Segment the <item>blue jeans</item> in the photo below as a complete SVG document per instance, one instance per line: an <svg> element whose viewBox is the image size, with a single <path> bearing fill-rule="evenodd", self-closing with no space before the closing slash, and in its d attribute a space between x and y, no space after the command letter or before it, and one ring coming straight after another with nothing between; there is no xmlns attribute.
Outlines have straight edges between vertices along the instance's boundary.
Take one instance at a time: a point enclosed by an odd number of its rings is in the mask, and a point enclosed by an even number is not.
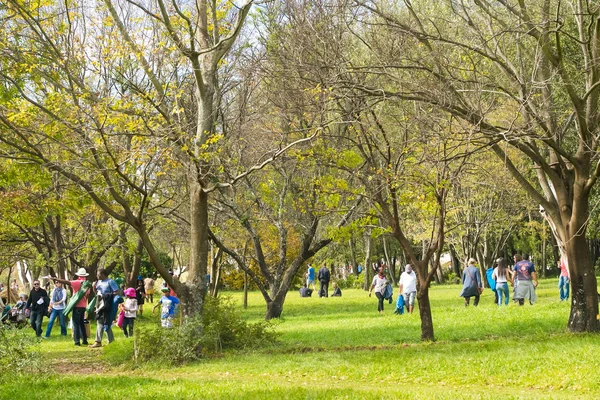
<svg viewBox="0 0 600 400"><path fill-rule="evenodd" d="M566 300L568 300L570 292L570 290L569 277L565 276L560 276L558 285L560 292L560 299L561 301Z"/></svg>
<svg viewBox="0 0 600 400"><path fill-rule="evenodd" d="M67 330L66 326L65 317L61 308L61 310L57 310L53 308L52 307L52 312L51 312L45 335L47 337L49 337L53 327L54 322L57 316L58 316L60 324L61 331L61 335L66 336L67 334Z"/></svg>
<svg viewBox="0 0 600 400"><path fill-rule="evenodd" d="M43 310L36 311L32 310L31 309L30 316L30 324L32 328L36 333L36 337L41 337L42 333L42 326L43 314L44 316Z"/></svg>
<svg viewBox="0 0 600 400"><path fill-rule="evenodd" d="M509 292L508 285L505 281L504 283L497 283L496 286L496 291L498 298L498 306L502 306L502 298L504 294L505 300L505 305L508 305L509 301Z"/></svg>

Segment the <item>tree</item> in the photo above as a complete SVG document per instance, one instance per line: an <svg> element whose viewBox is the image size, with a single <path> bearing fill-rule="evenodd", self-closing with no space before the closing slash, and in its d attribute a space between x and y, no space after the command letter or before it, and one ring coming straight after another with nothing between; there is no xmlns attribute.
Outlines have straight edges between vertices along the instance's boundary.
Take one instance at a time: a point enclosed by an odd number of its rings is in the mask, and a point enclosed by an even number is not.
<svg viewBox="0 0 600 400"><path fill-rule="evenodd" d="M465 140L476 141L490 148L504 162L515 179L542 208L568 261L573 292L568 328L572 331L595 331L599 330L597 283L585 237L589 214L590 194L600 174L598 146L599 128L598 100L600 95L598 44L599 10L592 2L584 1L568 4L564 1L511 2L507 1L447 2L420 2L417 6L407 0L399 7L388 7L382 2L355 2L372 17L380 33L382 24L403 43L399 46L395 66L387 67L388 83L383 91L387 97L407 98L438 106L472 126L471 132ZM508 145L520 153L517 158L504 149ZM526 160L529 165L524 170L519 160ZM530 167L536 168L533 176L527 172Z"/></svg>
<svg viewBox="0 0 600 400"><path fill-rule="evenodd" d="M452 127L442 122L436 126L430 118L428 122L415 118L408 118L413 113L402 107L409 105L383 102L380 107L366 107L364 112L357 113L355 134L348 138L364 161L358 173L366 195L370 198L382 221L390 230L392 235L402 247L417 276L417 296L421 321L421 340L435 340L429 296L429 287L439 265L439 257L444 245L446 212L446 206L449 190L461 168L464 159L455 156L456 147L452 145ZM416 254L411 238L417 238L427 234L422 255Z"/></svg>

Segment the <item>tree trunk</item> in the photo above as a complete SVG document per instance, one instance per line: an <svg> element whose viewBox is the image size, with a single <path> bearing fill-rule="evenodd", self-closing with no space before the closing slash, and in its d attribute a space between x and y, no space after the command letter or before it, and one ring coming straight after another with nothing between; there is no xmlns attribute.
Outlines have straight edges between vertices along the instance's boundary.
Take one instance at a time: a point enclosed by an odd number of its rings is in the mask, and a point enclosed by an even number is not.
<svg viewBox="0 0 600 400"><path fill-rule="evenodd" d="M351 238L349 241L350 246L351 258L351 263L353 267L353 273L355 277L358 277L358 268L356 253L356 244L354 238Z"/></svg>
<svg viewBox="0 0 600 400"><path fill-rule="evenodd" d="M277 299L267 302L267 311L265 316L265 320L270 320L276 318L280 318L282 313L283 307L283 301L281 301Z"/></svg>
<svg viewBox="0 0 600 400"><path fill-rule="evenodd" d="M244 271L244 286L243 305L244 309L247 309L248 307L248 275L246 271Z"/></svg>
<svg viewBox="0 0 600 400"><path fill-rule="evenodd" d="M191 180L190 189L191 217L190 242L190 260L188 272L188 281L185 286L196 287L199 292L190 296L190 300L197 303L188 305L183 308L193 313L189 316L196 315L201 315L206 291L206 279L209 247L208 244L208 196L202 189L201 185L197 182Z"/></svg>
<svg viewBox="0 0 600 400"><path fill-rule="evenodd" d="M215 299L218 296L221 271L222 264L219 262L216 266L215 276L213 280L213 286L211 294Z"/></svg>
<svg viewBox="0 0 600 400"><path fill-rule="evenodd" d="M430 288L426 287L419 287L417 293L417 297L418 303L421 322L421 340L426 341L434 341L434 332L432 316L428 290Z"/></svg>
<svg viewBox="0 0 600 400"><path fill-rule="evenodd" d="M372 268L370 264L371 248L371 238L370 231L366 233L365 239L366 243L364 266L363 265L364 281L363 289L367 291L369 290L371 284L370 277L370 272Z"/></svg>
<svg viewBox="0 0 600 400"><path fill-rule="evenodd" d="M597 282L592 263L588 246L584 234L574 235L570 240L565 242L570 273L570 281L572 297L571 300L571 310L568 323L568 327L571 332L590 332L599 330L598 315L598 301Z"/></svg>
<svg viewBox="0 0 600 400"><path fill-rule="evenodd" d="M451 260L452 270L455 275L460 278L461 276L461 266L455 247L451 245L449 247L451 255Z"/></svg>

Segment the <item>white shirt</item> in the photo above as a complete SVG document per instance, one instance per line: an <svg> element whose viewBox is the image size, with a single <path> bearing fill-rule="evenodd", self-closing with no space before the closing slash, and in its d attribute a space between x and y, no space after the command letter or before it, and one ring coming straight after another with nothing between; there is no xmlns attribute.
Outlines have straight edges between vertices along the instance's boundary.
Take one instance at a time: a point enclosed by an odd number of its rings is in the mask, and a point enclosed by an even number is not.
<svg viewBox="0 0 600 400"><path fill-rule="evenodd" d="M403 292L401 293L405 294L418 291L417 290L416 283L416 275L413 270L409 273L406 272L406 271L401 274L399 285L403 286L402 287Z"/></svg>
<svg viewBox="0 0 600 400"><path fill-rule="evenodd" d="M379 275L375 275L372 282L372 286L374 286L374 290L376 294L377 293L383 294L385 291L386 286L388 282L387 278L380 278Z"/></svg>
<svg viewBox="0 0 600 400"><path fill-rule="evenodd" d="M138 308L138 304L136 299L134 298L127 298L125 301L124 305L124 309L128 309L124 311L124 316L128 318L136 318Z"/></svg>

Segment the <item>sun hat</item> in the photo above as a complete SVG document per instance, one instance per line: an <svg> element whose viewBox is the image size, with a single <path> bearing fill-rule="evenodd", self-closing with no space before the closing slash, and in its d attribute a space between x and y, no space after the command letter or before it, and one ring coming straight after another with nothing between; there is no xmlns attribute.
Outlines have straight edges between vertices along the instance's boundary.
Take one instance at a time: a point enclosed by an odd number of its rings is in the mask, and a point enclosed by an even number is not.
<svg viewBox="0 0 600 400"><path fill-rule="evenodd" d="M129 297L136 297L136 290L133 288L129 288L124 291L124 294Z"/></svg>
<svg viewBox="0 0 600 400"><path fill-rule="evenodd" d="M77 272L74 274L77 276L89 276L89 275L85 269L86 268L79 268Z"/></svg>

